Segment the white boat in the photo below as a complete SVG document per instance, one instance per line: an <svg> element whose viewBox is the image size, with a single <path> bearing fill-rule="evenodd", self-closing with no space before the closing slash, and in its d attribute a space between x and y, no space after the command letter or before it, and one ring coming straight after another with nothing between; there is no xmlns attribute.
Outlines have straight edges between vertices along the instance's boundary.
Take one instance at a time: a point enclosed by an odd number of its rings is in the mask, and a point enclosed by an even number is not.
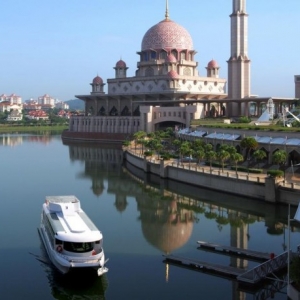
<svg viewBox="0 0 300 300"><path fill-rule="evenodd" d="M50 260L61 273L65 274L74 269L86 268L95 269L99 277L109 271L105 266L105 257L103 247L103 235L81 208L80 202L77 197L71 195L69 196L47 196L42 208L41 223L38 229L42 240L44 244Z"/></svg>

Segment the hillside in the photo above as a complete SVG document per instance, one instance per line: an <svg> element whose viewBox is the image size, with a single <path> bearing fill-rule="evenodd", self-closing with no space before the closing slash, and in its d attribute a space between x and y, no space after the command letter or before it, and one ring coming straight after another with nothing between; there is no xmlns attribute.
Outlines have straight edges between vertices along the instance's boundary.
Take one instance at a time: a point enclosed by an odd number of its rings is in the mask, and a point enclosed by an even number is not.
<svg viewBox="0 0 300 300"><path fill-rule="evenodd" d="M72 110L84 110L84 101L77 99L70 99L72 100L64 101L69 105L69 109Z"/></svg>

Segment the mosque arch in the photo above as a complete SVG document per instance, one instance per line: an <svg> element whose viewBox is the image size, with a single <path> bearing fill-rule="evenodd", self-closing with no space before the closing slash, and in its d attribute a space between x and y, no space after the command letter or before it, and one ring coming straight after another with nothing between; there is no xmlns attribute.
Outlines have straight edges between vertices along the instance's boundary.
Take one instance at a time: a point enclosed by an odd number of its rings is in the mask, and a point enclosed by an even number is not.
<svg viewBox="0 0 300 300"><path fill-rule="evenodd" d="M99 110L97 115L101 116L105 116L106 114L105 108L102 106Z"/></svg>
<svg viewBox="0 0 300 300"><path fill-rule="evenodd" d="M130 111L128 107L129 106L125 106L122 110L121 112L121 116L129 116L130 115Z"/></svg>
<svg viewBox="0 0 300 300"><path fill-rule="evenodd" d="M92 106L90 106L88 110L88 114L89 116L93 116L94 114L94 107Z"/></svg>
<svg viewBox="0 0 300 300"><path fill-rule="evenodd" d="M140 116L140 108L138 105L135 110L133 112L133 116Z"/></svg>
<svg viewBox="0 0 300 300"><path fill-rule="evenodd" d="M117 116L118 115L118 111L115 106L113 106L109 113L110 116Z"/></svg>
<svg viewBox="0 0 300 300"><path fill-rule="evenodd" d="M294 165L292 166L299 164L300 162L300 153L294 149L292 151L288 153L288 165Z"/></svg>
<svg viewBox="0 0 300 300"><path fill-rule="evenodd" d="M178 58L178 51L176 50L172 50L171 53L177 60Z"/></svg>
<svg viewBox="0 0 300 300"><path fill-rule="evenodd" d="M166 59L167 57L167 52L164 50L163 49L160 53L159 57L161 58L159 59Z"/></svg>
<svg viewBox="0 0 300 300"><path fill-rule="evenodd" d="M153 50L151 50L150 54L151 60L153 60L157 59L157 52Z"/></svg>
<svg viewBox="0 0 300 300"><path fill-rule="evenodd" d="M177 126L179 128L187 126L185 125L187 124L178 121L178 117L175 121L175 119L169 119L168 121L164 121L160 122L158 121L153 123L155 130L165 129L170 127L175 128Z"/></svg>

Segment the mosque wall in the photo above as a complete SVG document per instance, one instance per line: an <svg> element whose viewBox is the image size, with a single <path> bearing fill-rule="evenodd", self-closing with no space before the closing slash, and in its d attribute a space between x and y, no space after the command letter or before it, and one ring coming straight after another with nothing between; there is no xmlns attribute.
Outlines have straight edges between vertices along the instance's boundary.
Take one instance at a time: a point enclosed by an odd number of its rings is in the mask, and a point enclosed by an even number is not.
<svg viewBox="0 0 300 300"><path fill-rule="evenodd" d="M170 89L175 89L178 91L183 92L196 93L201 95L201 93L205 94L218 95L218 94L225 95L226 80L224 79L208 77L202 77L186 76L183 78L174 78L170 79L155 77L157 78L129 78L120 80L116 80L110 79L108 87L108 94L112 96L115 95L133 95L137 96L140 94L148 94L161 92L165 92ZM173 82L177 82L174 86Z"/></svg>
<svg viewBox="0 0 300 300"><path fill-rule="evenodd" d="M140 117L118 117L108 116L110 117L102 116L96 116L92 117L86 116L84 117L80 116L78 117L72 117L70 121L69 127L69 131L74 132L87 132L110 133L116 133L131 134L135 132L139 131L140 123Z"/></svg>

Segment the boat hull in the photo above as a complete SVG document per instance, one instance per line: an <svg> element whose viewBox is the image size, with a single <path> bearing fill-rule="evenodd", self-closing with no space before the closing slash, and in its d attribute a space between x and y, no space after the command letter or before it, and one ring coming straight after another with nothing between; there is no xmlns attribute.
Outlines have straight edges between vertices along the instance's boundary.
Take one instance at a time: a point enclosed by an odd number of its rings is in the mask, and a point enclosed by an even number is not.
<svg viewBox="0 0 300 300"><path fill-rule="evenodd" d="M49 258L51 262L62 274L66 274L70 272L75 269L90 269L94 270L96 275L101 276L108 272L108 268L104 267L105 261L104 252L102 255L89 258L90 257L73 257L68 255L64 255L57 252L57 251L53 250L48 239L46 232L41 224L40 228L38 228L38 231Z"/></svg>

